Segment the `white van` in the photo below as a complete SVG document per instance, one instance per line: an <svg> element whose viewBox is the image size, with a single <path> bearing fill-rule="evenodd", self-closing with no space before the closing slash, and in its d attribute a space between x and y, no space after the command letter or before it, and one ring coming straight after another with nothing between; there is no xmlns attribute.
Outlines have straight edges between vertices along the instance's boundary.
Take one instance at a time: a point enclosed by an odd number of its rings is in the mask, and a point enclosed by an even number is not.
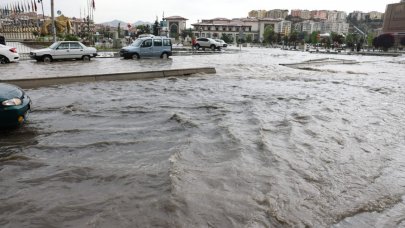
<svg viewBox="0 0 405 228"><path fill-rule="evenodd" d="M125 47L120 50L120 56L126 59L137 59L142 58L159 57L165 59L172 55L172 46L171 39L166 37L158 36L146 36L148 37L139 38L130 45Z"/></svg>

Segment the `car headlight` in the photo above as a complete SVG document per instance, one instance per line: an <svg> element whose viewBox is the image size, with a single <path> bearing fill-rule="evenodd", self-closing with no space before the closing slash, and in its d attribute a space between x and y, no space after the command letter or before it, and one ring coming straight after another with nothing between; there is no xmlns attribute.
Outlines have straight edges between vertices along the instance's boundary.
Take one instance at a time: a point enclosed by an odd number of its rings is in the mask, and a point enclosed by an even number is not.
<svg viewBox="0 0 405 228"><path fill-rule="evenodd" d="M10 99L2 102L2 105L5 106L17 106L22 104L22 100L18 98L12 98L14 99Z"/></svg>

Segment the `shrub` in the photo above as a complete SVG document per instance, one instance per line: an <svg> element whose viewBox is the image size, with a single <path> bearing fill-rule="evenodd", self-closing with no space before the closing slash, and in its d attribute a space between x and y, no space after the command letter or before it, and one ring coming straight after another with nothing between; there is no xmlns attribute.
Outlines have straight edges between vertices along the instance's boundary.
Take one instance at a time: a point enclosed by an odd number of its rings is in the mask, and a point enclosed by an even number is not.
<svg viewBox="0 0 405 228"><path fill-rule="evenodd" d="M388 51L388 49L394 46L395 41L395 37L391 34L386 33L388 34L383 34L377 37L376 44L375 46L378 47L382 47L384 51Z"/></svg>
<svg viewBox="0 0 405 228"><path fill-rule="evenodd" d="M405 46L405 37L402 37L400 41L400 44L403 46Z"/></svg>

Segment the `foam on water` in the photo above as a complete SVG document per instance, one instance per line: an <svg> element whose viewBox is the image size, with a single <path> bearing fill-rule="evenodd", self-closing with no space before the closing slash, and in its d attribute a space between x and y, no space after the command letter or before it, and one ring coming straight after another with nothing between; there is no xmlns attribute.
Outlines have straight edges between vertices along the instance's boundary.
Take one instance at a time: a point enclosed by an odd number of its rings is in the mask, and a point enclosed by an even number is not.
<svg viewBox="0 0 405 228"><path fill-rule="evenodd" d="M305 60L324 58L326 56L269 49L248 49L240 53L225 55L177 56L167 63L159 60L127 61L116 59L97 59L89 64L78 62L55 62L50 68L34 62L21 62L17 67L23 70L33 68L40 74L66 74L73 69L79 74L136 69L159 69L197 66L213 66L217 68L217 75L199 75L188 78L175 78L144 81L83 83L27 90L35 105L29 123L15 132L2 132L0 138L0 188L2 193L0 208L0 225L8 227L52 226L129 227L358 227L370 226L381 227L402 226L405 218L403 201L405 181L404 151L405 79L401 74L403 58L362 57L346 56L341 58L358 61L356 65L338 64L315 66L322 71L309 71L280 66L279 63L295 63ZM24 76L10 73L4 77ZM12 72L17 70L12 65L7 67Z"/></svg>

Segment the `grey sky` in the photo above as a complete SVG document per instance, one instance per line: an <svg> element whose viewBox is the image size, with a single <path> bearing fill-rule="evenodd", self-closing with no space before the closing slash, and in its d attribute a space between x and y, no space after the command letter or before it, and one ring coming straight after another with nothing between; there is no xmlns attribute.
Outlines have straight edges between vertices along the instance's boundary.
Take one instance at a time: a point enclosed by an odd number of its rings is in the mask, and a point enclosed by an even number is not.
<svg viewBox="0 0 405 228"><path fill-rule="evenodd" d="M147 1L125 0L95 0L96 8L94 15L95 20L97 23L109 21L116 19L122 20L128 22L134 22L139 20L153 22L157 16L161 18L164 10L166 16L181 16L189 19L187 26L202 19L209 19L217 17L233 18L240 17L246 17L250 10L264 9L267 10L279 8L282 9L304 9L313 10L317 9L336 10L340 10L350 12L357 10L365 12L374 11L384 12L387 4L400 2L400 0L379 0L367 1L363 0L359 1L353 0L306 0L282 0L278 1L252 0L206 0L202 1L180 0L157 0ZM80 17L80 11L84 12L88 0L55 0L55 10L61 10L64 15L71 17ZM31 2L31 0L0 0L0 6L4 6L6 3ZM44 0L45 13L49 15L50 9L50 0Z"/></svg>

